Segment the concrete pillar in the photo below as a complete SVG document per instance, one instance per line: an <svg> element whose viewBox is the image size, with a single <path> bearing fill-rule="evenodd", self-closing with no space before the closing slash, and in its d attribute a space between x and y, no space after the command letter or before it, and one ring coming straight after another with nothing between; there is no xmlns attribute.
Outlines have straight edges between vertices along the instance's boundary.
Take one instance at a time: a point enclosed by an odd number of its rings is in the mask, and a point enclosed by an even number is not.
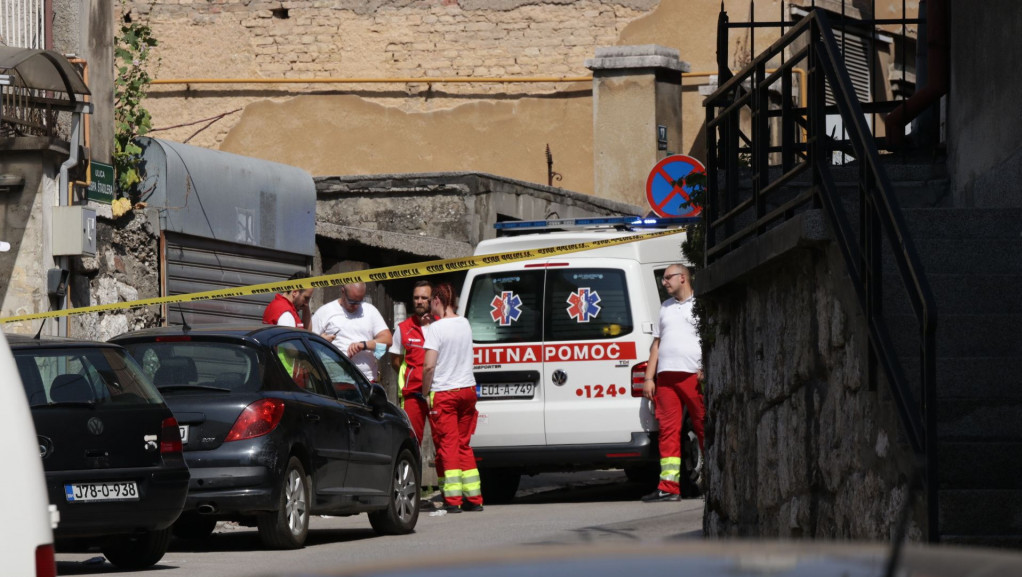
<svg viewBox="0 0 1022 577"><path fill-rule="evenodd" d="M645 191L646 177L656 163L668 155L680 152L682 129L681 99L682 95L681 73L690 70L688 63L680 61L678 50L656 45L597 47L595 58L586 60L585 66L593 71L594 151L594 192L596 196L641 206L648 206ZM666 129L666 142L659 138Z"/></svg>

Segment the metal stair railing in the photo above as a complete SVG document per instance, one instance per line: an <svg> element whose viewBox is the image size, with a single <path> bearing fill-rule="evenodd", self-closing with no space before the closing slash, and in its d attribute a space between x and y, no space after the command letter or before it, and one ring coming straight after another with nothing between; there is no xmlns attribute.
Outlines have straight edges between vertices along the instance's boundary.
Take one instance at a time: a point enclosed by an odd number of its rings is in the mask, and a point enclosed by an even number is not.
<svg viewBox="0 0 1022 577"><path fill-rule="evenodd" d="M929 541L939 541L936 414L936 306L881 159L825 12L814 9L739 73L721 70L720 78L728 80L703 102L707 112L707 190L704 213L707 266L761 234L806 210L822 208L833 230L867 321L869 341L869 371L874 383L878 364L890 386L909 444L924 464ZM897 355L882 310L882 247L887 240L919 325L920 383L922 403L916 401ZM836 185L832 167L835 151L853 158L858 167L858 235L852 227ZM798 65L808 70L808 102L798 107L793 101L793 72ZM840 115L845 135L827 135L827 115ZM751 187L742 187L742 163L751 169ZM770 74L766 65L781 56L782 65L771 64ZM742 132L743 123L751 125L751 136ZM834 104L827 105L828 87ZM726 16L722 11L722 26L726 25ZM725 187L719 186L722 171Z"/></svg>

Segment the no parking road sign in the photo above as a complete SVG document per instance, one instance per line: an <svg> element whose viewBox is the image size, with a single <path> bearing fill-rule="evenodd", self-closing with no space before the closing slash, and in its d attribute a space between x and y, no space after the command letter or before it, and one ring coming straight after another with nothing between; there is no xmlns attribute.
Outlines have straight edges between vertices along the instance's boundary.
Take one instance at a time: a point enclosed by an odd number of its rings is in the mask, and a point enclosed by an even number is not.
<svg viewBox="0 0 1022 577"><path fill-rule="evenodd" d="M705 166L694 158L684 155L673 155L665 158L656 164L649 174L646 185L647 201L656 214L663 217L691 217L699 215L702 209L700 206L686 205L697 190L702 190L705 186Z"/></svg>

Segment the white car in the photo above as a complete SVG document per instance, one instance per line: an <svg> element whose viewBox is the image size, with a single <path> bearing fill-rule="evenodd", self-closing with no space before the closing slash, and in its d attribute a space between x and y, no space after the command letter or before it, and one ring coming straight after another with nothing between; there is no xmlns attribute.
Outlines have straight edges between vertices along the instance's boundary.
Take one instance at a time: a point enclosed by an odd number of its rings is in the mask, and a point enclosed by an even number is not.
<svg viewBox="0 0 1022 577"><path fill-rule="evenodd" d="M460 313L470 321L473 334L479 417L471 443L478 461L484 495L488 502L507 502L514 497L521 475L541 472L622 468L633 479L655 484L659 475L657 424L648 401L641 396L645 368L661 301L666 298L659 280L668 265L682 261L681 244L686 236L682 232L631 243L608 246L530 261L477 268L468 272L460 299ZM475 252L476 256L613 239L644 232L607 229L525 234L482 241ZM682 493L693 497L698 491L693 476L701 457L694 433L689 426L683 432Z"/></svg>
<svg viewBox="0 0 1022 577"><path fill-rule="evenodd" d="M4 465L10 473L4 476L3 486L5 495L9 497L0 511L0 557L3 567L3 574L13 577L52 577L56 575L55 557L52 531L58 523L57 508L48 503L47 488L33 421L15 362L5 337L0 333L0 373L4 384L0 389L0 438L4 439Z"/></svg>

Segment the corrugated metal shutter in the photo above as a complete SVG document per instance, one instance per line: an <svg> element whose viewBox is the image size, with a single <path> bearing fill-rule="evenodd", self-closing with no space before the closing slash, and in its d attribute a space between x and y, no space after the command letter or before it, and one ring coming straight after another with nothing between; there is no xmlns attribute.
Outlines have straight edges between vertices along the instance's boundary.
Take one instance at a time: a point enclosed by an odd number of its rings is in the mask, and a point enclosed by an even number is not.
<svg viewBox="0 0 1022 577"><path fill-rule="evenodd" d="M860 102L871 102L870 71L869 58L871 54L869 47L870 39L860 35L849 33L839 30L834 30L835 37L838 47L843 49L844 61L857 96ZM826 93L826 105L836 104L828 82Z"/></svg>
<svg viewBox="0 0 1022 577"><path fill-rule="evenodd" d="M165 232L165 293L169 296L285 280L296 272L307 272L309 264L307 256L174 233ZM252 296L168 305L167 317L169 324L180 325L182 311L189 325L216 323L261 323L263 310L273 295Z"/></svg>

